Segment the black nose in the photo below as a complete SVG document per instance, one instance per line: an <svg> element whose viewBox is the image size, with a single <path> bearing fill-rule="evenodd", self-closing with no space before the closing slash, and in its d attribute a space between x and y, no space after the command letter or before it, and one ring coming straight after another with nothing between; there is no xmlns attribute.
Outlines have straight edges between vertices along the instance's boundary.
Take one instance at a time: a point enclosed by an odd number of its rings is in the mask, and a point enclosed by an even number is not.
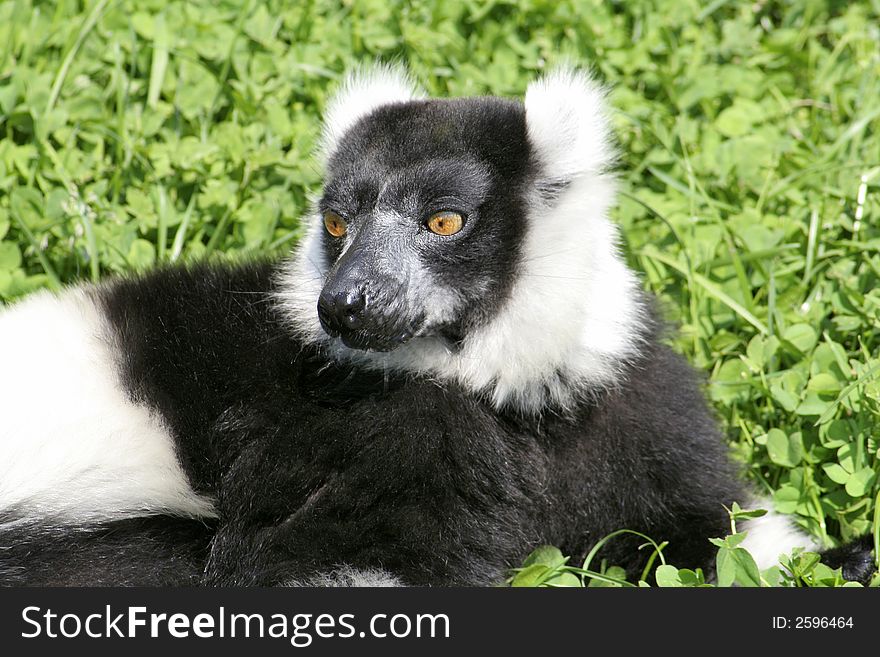
<svg viewBox="0 0 880 657"><path fill-rule="evenodd" d="M318 300L318 316L324 330L333 337L362 328L362 314L366 304L365 296L362 290L354 291L343 291L333 292L323 291Z"/></svg>

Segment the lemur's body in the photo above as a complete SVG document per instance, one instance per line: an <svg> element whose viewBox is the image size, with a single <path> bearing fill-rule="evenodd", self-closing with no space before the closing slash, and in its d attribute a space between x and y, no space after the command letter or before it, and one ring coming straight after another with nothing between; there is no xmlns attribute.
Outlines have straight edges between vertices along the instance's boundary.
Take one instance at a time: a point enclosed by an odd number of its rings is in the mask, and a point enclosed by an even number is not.
<svg viewBox="0 0 880 657"><path fill-rule="evenodd" d="M711 568L711 538L728 532L727 504L748 501L691 369L658 340L659 324L616 252L614 230L605 218L613 187L603 170L610 159L596 90L582 76L562 75L533 87L525 105L494 99L414 101L402 78L383 71L349 90L330 112L324 146L330 162L319 219L290 263L165 269L140 278L28 300L0 315L0 356L14 374L0 380L0 583L239 584L331 583L480 584L497 582L534 547L549 542L578 557L609 532L626 527L669 542L667 557L676 564ZM810 540L772 515L748 538L764 562ZM635 569L643 556L625 539L610 543L603 556ZM360 111L348 115L352 98L361 99Z"/></svg>

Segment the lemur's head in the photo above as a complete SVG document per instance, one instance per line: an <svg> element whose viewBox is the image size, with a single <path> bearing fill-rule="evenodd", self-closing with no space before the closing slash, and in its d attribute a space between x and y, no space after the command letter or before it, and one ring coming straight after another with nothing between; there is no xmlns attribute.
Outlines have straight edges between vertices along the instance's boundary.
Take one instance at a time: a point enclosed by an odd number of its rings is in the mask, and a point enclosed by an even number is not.
<svg viewBox="0 0 880 657"><path fill-rule="evenodd" d="M529 86L524 102L490 97L425 100L401 70L383 67L350 76L328 110L322 144L327 177L309 231L281 282L283 304L302 339L323 344L334 357L451 380L492 397L496 404L536 412L548 404L566 407L578 393L613 384L625 361L635 355L640 338L642 314L635 278L618 258L615 229L606 217L615 187L607 169L613 157L600 90L585 74L561 71Z"/></svg>

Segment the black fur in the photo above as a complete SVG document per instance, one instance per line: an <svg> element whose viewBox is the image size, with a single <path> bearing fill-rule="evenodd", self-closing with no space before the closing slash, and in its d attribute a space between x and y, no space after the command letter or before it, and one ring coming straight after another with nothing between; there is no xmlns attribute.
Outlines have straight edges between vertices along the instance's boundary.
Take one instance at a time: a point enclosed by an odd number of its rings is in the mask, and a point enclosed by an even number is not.
<svg viewBox="0 0 880 657"><path fill-rule="evenodd" d="M408 584L484 584L498 581L536 545L550 542L579 557L608 532L626 526L670 542L670 557L678 563L707 567L713 550L705 538L725 533L726 515L722 505L744 497L690 368L664 346L654 346L632 366L627 386L603 394L571 416L548 414L539 419L504 413L460 390L421 379L404 379L327 364L319 355L290 336L272 296L271 267L264 265L167 270L105 288L102 299L127 359L121 365L131 397L158 409L176 435L184 467L198 491L216 497L220 516L199 581L212 584L275 584L304 579L340 564L385 568ZM165 561L166 551L145 548L163 522L154 518L141 534L98 530L98 545L87 549L135 565L143 580L109 569L98 578L101 584L118 575L120 582L193 582L192 560ZM95 565L86 558L57 571L52 583L87 581ZM193 555L192 531L201 536L203 523L168 519L164 532L181 531L181 545ZM47 541L39 550L38 562L66 561L72 542ZM628 541L612 543L604 556L634 569L640 565ZM74 544L89 544L81 534Z"/></svg>
<svg viewBox="0 0 880 657"><path fill-rule="evenodd" d="M94 527L61 527L43 523L32 523L0 529L0 585L56 586L166 586L197 585L201 579L209 544L215 528L212 524L169 517L148 517L117 521Z"/></svg>
<svg viewBox="0 0 880 657"><path fill-rule="evenodd" d="M858 582L867 585L877 571L876 564L872 554L874 547L874 540L872 536L866 535L856 540L833 549L825 551L822 556L822 562L834 569L840 568L844 579Z"/></svg>
<svg viewBox="0 0 880 657"><path fill-rule="evenodd" d="M547 542L578 558L607 533L626 526L668 543L667 556L672 563L711 570L712 547L706 539L727 533L726 505L745 497L691 368L657 341L627 371L626 384L582 404L575 414L525 418L519 413L500 413L487 403L452 386L332 365L290 335L275 300L271 265L253 264L236 267L207 266L162 271L104 288L101 296L126 358L120 365L131 397L158 410L178 440L180 458L197 491L216 497L219 520L211 523L163 517L126 521L86 530L11 528L1 534L0 576L6 584L203 584L272 585L304 580L342 564L360 568L383 567L407 584L489 584L501 580L533 547ZM635 573L643 565L632 540L613 541L601 555ZM840 553L844 564L866 552Z"/></svg>

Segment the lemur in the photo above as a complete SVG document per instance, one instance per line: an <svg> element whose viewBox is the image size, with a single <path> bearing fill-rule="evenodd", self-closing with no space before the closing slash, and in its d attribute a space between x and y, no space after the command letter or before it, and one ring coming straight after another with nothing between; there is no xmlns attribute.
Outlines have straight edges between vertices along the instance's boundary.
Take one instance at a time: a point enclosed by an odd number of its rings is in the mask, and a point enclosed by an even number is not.
<svg viewBox="0 0 880 657"><path fill-rule="evenodd" d="M608 217L615 198L614 150L601 86L581 71L560 70L530 84L523 101L491 97L428 99L399 68L379 67L350 75L326 112L321 152L326 177L305 235L290 258L277 262L167 266L145 275L33 295L0 313L0 581L6 584L177 585L486 585L501 582L533 547L549 543L578 558L614 529L629 528L666 542L666 561L711 572L715 547L706 539L730 533L728 506L761 504L738 475L695 371L663 342L664 323L620 253L618 230ZM748 524L745 545L764 568L795 547L818 547L784 516L772 513ZM859 580L872 572L868 539L826 555ZM636 573L645 560L635 538L609 541L601 556Z"/></svg>

